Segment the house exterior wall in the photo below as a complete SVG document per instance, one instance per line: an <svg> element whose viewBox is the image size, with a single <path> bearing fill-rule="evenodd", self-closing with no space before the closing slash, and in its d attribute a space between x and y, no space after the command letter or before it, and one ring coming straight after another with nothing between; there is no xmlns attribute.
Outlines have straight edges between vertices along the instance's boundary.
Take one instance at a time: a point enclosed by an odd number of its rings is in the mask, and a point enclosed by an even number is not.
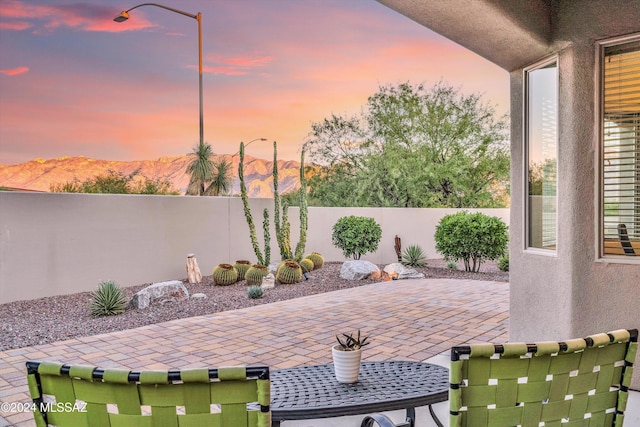
<svg viewBox="0 0 640 427"><path fill-rule="evenodd" d="M523 104L524 77L522 68L511 73L512 129L511 282L510 338L514 341L553 340L619 328L640 327L640 259L619 263L599 260L597 250L598 192L599 120L597 103L598 81L597 40L626 34L632 28L640 31L640 5L634 10L628 8L631 2L607 2L606 11L601 1L559 2L556 8L557 23L552 42L559 65L558 210L558 240L557 253L551 256L525 250L524 200L526 193L524 177Z"/></svg>
<svg viewBox="0 0 640 427"><path fill-rule="evenodd" d="M203 275L210 275L215 265L244 259L256 262L240 198L41 193L0 192L0 303L94 290L101 280L114 280L124 287L186 277L186 255L194 252ZM321 252L327 261L344 261L344 255L331 244L332 227L339 217L350 215L374 217L382 229L382 238L377 252L362 257L377 264L384 264L398 261L393 247L395 235L401 236L403 249L412 244L419 244L429 257L438 258L433 237L437 223L445 214L457 212L451 209L353 208L324 208L310 207L306 252ZM273 219L273 199L250 199L258 240L262 249L262 210L268 208ZM289 211L292 246L299 241L299 209L292 207ZM270 231L272 263L280 260L272 218ZM479 211L502 218L508 225L509 209L487 209Z"/></svg>

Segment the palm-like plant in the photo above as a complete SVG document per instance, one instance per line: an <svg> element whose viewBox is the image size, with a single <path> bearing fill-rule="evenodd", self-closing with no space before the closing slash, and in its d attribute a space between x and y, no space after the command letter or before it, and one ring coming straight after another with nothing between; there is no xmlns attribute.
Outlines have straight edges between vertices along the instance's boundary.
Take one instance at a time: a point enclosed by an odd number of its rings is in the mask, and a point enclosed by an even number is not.
<svg viewBox="0 0 640 427"><path fill-rule="evenodd" d="M213 162L213 166L214 170L211 178L211 182L204 192L204 196L215 196L224 195L230 193L232 181L231 176L231 172L232 164L224 158Z"/></svg>
<svg viewBox="0 0 640 427"><path fill-rule="evenodd" d="M213 151L211 145L207 143L200 142L189 155L193 157L193 158L187 168L187 172L191 175L190 181L186 193L188 195L204 195L206 186L206 184L212 180L214 169L214 164L211 158Z"/></svg>

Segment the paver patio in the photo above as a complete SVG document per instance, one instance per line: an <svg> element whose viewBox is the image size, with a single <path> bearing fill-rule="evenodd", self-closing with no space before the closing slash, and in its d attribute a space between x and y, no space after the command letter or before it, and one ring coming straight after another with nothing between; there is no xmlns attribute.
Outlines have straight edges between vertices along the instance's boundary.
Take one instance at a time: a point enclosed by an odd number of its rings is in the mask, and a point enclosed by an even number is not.
<svg viewBox="0 0 640 427"><path fill-rule="evenodd" d="M363 354L364 360L409 360L422 361L441 353L460 343L478 341L506 341L508 337L509 284L474 280L426 279L385 282L215 314L176 320L134 329L0 352L0 402L29 402L24 363L27 359L37 360L44 359L101 366L137 369L164 369L243 364L252 365L264 364L274 369L295 366L330 363L334 334L359 329L371 337L372 344L366 347ZM8 426L23 427L35 425L31 413L12 413L0 411L0 427Z"/></svg>

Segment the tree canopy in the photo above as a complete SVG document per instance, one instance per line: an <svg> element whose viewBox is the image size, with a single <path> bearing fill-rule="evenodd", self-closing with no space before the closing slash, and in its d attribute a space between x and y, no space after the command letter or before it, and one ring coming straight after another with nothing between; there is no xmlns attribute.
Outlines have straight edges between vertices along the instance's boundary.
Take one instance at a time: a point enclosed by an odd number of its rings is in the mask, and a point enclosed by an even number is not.
<svg viewBox="0 0 640 427"><path fill-rule="evenodd" d="M81 193L124 194L172 195L180 195L179 191L173 188L170 180L157 178L151 179L143 176L139 174L139 169L128 175L120 172L110 170L106 173L97 175L84 181L75 180L62 183L53 184L49 187L51 192Z"/></svg>
<svg viewBox="0 0 640 427"><path fill-rule="evenodd" d="M350 117L334 115L314 124L305 145L310 159L318 168L309 181L311 203L330 206L427 207L493 207L504 206L507 195L509 174L509 155L507 135L508 121L506 116L496 117L494 108L483 103L480 95L465 95L442 82L428 89L421 84L402 83L396 86L382 86L367 102L361 113Z"/></svg>

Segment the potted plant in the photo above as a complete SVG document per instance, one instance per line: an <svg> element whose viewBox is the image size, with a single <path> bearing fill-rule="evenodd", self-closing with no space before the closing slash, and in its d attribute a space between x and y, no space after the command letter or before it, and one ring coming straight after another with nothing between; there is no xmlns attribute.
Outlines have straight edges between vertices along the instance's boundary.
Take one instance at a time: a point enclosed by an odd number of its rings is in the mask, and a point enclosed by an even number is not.
<svg viewBox="0 0 640 427"><path fill-rule="evenodd" d="M332 353L336 378L339 383L353 383L357 382L359 373L361 357L361 348L369 344L368 340L369 336L361 338L360 330L358 330L356 338L351 334L342 333L342 338L336 334L338 343L332 347Z"/></svg>

